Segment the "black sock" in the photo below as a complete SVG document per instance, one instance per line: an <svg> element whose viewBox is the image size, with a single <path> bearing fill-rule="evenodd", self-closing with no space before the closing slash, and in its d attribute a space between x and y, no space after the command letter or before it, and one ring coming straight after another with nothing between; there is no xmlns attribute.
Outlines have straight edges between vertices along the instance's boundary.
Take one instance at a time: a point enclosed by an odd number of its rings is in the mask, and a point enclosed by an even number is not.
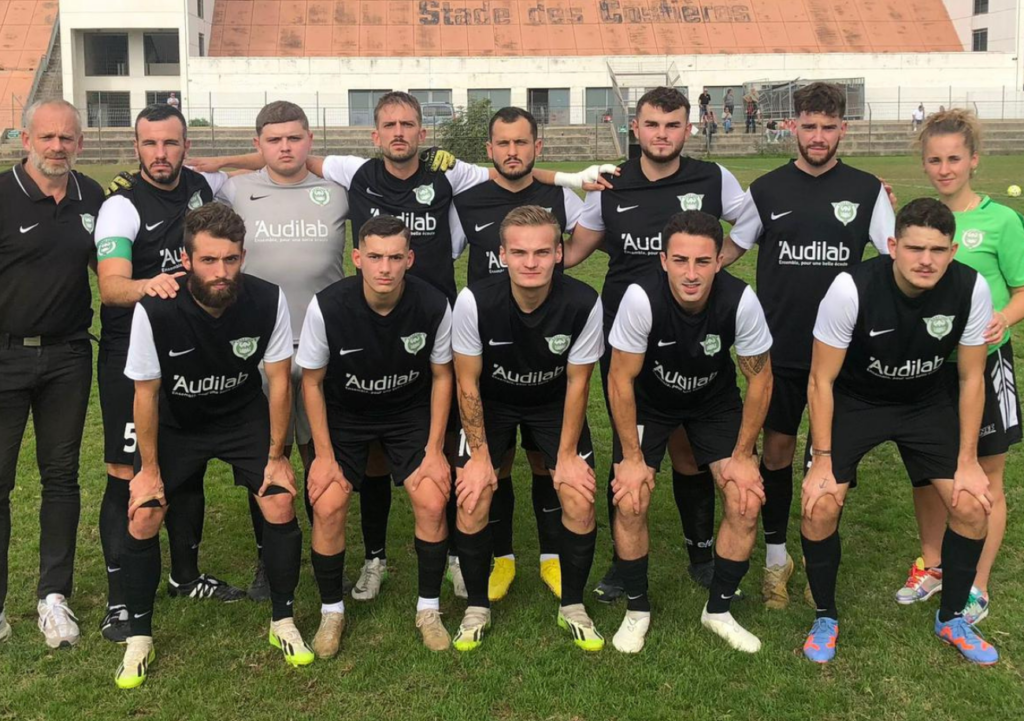
<svg viewBox="0 0 1024 721"><path fill-rule="evenodd" d="M428 599L439 598L442 580L444 575L448 551L448 539L436 542L429 542L416 537L414 543L418 561L418 597Z"/></svg>
<svg viewBox="0 0 1024 721"><path fill-rule="evenodd" d="M939 615L939 620L944 623L961 614L968 600L977 569L977 564L984 546L985 539L969 539L947 527L943 540L941 561L943 577Z"/></svg>
<svg viewBox="0 0 1024 721"><path fill-rule="evenodd" d="M345 550L333 555L323 555L311 549L311 562L321 598L322 604L334 604L342 601L344 596L343 588L345 557Z"/></svg>
<svg viewBox="0 0 1024 721"><path fill-rule="evenodd" d="M761 514L765 542L772 544L786 544L788 525L794 492L793 487L793 469L792 464L778 470L769 470L762 461L760 465L760 472L762 476L766 501L762 509Z"/></svg>
<svg viewBox="0 0 1024 721"><path fill-rule="evenodd" d="M732 600L743 578L749 569L749 560L736 561L717 555L715 559L714 573L709 592L709 599L707 605L707 613L724 613L729 611Z"/></svg>
<svg viewBox="0 0 1024 721"><path fill-rule="evenodd" d="M612 487L612 481L614 477L614 464L609 472L607 487L607 507L609 523L609 535L611 540L612 560L613 567L619 560L615 546L614 533L616 507L614 503L614 491Z"/></svg>
<svg viewBox="0 0 1024 721"><path fill-rule="evenodd" d="M302 534L296 518L287 522L278 524L264 521L264 561L271 593L272 609L272 617L275 621L294 616L292 604L299 577L301 557Z"/></svg>
<svg viewBox="0 0 1024 721"><path fill-rule="evenodd" d="M648 596L648 556L647 555L635 560L618 559L617 565L620 576L622 578L627 596L627 610L651 612L651 608Z"/></svg>
<svg viewBox="0 0 1024 721"><path fill-rule="evenodd" d="M467 605L489 608L488 582L492 552L492 541L490 528L488 524L479 532L472 535L457 529L458 543L458 554L468 596Z"/></svg>
<svg viewBox="0 0 1024 721"><path fill-rule="evenodd" d="M263 550L264 519L261 510L254 494L250 493L248 497L250 517L257 549L257 558L262 560Z"/></svg>
<svg viewBox="0 0 1024 721"><path fill-rule="evenodd" d="M709 562L713 559L713 545L715 525L715 488L711 471L707 470L694 475L685 475L673 469L673 493L681 521L687 550L691 564L701 564Z"/></svg>
<svg viewBox="0 0 1024 721"><path fill-rule="evenodd" d="M541 554L558 554L561 543L561 502L554 488L552 476L547 475L532 474L532 498L534 511L538 527L539 549Z"/></svg>
<svg viewBox="0 0 1024 721"><path fill-rule="evenodd" d="M175 490L173 503L169 503L165 518L170 550L171 577L178 585L188 585L200 577L199 562L199 549L205 517L205 497L203 485L205 467L201 472L191 477L179 488Z"/></svg>
<svg viewBox="0 0 1024 721"><path fill-rule="evenodd" d="M99 525L100 538L107 572L108 592L107 607L112 608L125 605L125 599L122 582L121 557L128 528L129 482L108 474L106 487L101 502Z"/></svg>
<svg viewBox="0 0 1024 721"><path fill-rule="evenodd" d="M155 598L161 574L161 560L159 534L149 539L137 539L126 532L121 557L122 581L129 618L130 635L135 636L152 636L152 619Z"/></svg>
<svg viewBox="0 0 1024 721"><path fill-rule="evenodd" d="M562 590L561 605L566 606L583 603L584 592L595 554L597 532L596 528L586 534L577 534L568 529L563 523L561 527L561 534L559 554L562 578Z"/></svg>
<svg viewBox="0 0 1024 721"><path fill-rule="evenodd" d="M379 476L364 476L359 493L365 556L366 561L375 558L386 559L386 542L389 518L392 502L392 479L390 474Z"/></svg>
<svg viewBox="0 0 1024 721"><path fill-rule="evenodd" d="M841 544L838 529L832 535L821 541L813 541L802 535L801 539L808 581L816 606L816 618L826 617L839 620L836 604L836 582L841 559Z"/></svg>
<svg viewBox="0 0 1024 721"><path fill-rule="evenodd" d="M513 544L513 523L515 504L513 481L511 476L506 476L498 479L498 486L492 498L489 514L489 521L492 535L493 553L495 557L514 555Z"/></svg>

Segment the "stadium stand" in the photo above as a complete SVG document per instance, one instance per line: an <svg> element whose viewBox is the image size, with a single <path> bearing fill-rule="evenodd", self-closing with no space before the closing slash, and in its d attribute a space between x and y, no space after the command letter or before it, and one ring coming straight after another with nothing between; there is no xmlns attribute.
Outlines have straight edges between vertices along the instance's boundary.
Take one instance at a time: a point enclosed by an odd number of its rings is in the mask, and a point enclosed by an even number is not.
<svg viewBox="0 0 1024 721"><path fill-rule="evenodd" d="M20 114L29 99L41 65L51 45L58 15L58 0L0 0L0 130L20 127Z"/></svg>

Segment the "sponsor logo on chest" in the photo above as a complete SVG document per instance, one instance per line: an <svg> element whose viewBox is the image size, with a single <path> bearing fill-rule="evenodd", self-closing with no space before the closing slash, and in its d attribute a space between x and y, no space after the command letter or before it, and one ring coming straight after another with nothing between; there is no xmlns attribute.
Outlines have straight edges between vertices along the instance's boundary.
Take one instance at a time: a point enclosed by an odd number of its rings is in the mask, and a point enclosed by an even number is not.
<svg viewBox="0 0 1024 721"><path fill-rule="evenodd" d="M824 241L816 241L805 245L782 240L779 245L778 265L817 266L849 266L852 251L843 243L832 245Z"/></svg>
<svg viewBox="0 0 1024 721"><path fill-rule="evenodd" d="M411 212L403 212L393 215L403 221L413 235L425 235L434 233L437 229L437 221L433 215L427 214L419 214ZM382 213L379 208L371 208L370 213L371 217L379 217ZM393 213L385 210L384 215L392 215Z"/></svg>
<svg viewBox="0 0 1024 721"><path fill-rule="evenodd" d="M718 375L718 371L713 371L707 376L687 376L680 372L667 370L661 362L656 362L653 368L654 375L663 385L677 392L688 393L701 390L713 382Z"/></svg>
<svg viewBox="0 0 1024 721"><path fill-rule="evenodd" d="M510 370L499 364L493 364L492 378L507 384L519 386L541 386L560 378L565 372L565 366L559 366L550 371L539 371L521 372Z"/></svg>
<svg viewBox="0 0 1024 721"><path fill-rule="evenodd" d="M345 391L373 394L382 394L396 391L415 382L422 375L417 371L413 370L408 373L398 373L375 379L366 379L352 373L346 373Z"/></svg>
<svg viewBox="0 0 1024 721"><path fill-rule="evenodd" d="M247 373L241 372L235 376L215 375L189 381L185 376L177 374L173 375L172 395L189 398L227 393L245 384L249 377Z"/></svg>
<svg viewBox="0 0 1024 721"><path fill-rule="evenodd" d="M255 222L253 228L253 242L324 242L328 240L330 233L330 227L319 219L315 222L299 219L294 219L287 222L279 223L272 223L261 220Z"/></svg>

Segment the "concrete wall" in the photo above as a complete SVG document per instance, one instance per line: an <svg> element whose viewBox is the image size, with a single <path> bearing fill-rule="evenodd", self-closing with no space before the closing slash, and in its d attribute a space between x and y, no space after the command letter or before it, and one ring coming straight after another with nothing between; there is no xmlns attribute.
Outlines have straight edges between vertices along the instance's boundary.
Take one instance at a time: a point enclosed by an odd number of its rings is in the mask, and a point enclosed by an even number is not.
<svg viewBox="0 0 1024 721"><path fill-rule="evenodd" d="M1017 31L1019 15L1022 0L989 0L989 12L984 14L974 15L975 0L944 0L947 10L965 50L970 51L972 47L972 30L988 29L988 50L1016 54L1019 38Z"/></svg>

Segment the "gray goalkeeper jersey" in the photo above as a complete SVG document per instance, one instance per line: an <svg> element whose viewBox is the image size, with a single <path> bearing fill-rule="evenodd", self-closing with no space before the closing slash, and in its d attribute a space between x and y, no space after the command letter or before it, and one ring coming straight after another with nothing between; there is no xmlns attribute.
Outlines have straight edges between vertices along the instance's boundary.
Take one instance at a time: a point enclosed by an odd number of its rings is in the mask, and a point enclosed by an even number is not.
<svg viewBox="0 0 1024 721"><path fill-rule="evenodd" d="M346 238L346 221L349 210L347 191L342 187L310 173L299 183L288 185L273 182L264 169L254 173L234 176L220 190L217 197L228 202L245 221L246 232L244 272L280 286L288 300L295 344L298 340L306 310L314 295L342 278Z"/></svg>

